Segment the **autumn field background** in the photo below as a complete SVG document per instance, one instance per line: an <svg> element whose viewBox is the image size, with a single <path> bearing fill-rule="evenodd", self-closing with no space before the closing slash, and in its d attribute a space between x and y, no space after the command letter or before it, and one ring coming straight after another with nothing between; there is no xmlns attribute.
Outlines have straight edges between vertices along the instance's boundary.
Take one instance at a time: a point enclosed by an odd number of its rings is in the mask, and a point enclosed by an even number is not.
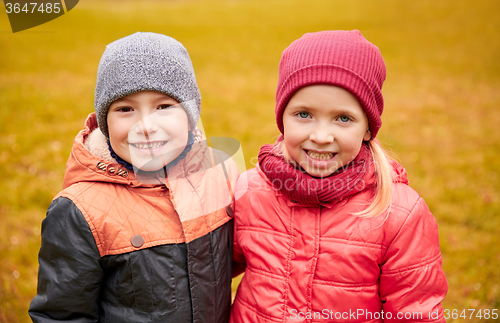
<svg viewBox="0 0 500 323"><path fill-rule="evenodd" d="M27 311L29 303L36 292L40 227L51 199L61 188L65 164L74 138L89 113L93 111L93 99L97 66L106 44L137 31L149 31L167 34L183 43L191 56L202 95L202 119L207 135L233 137L241 141L247 168L253 167L260 146L274 141L278 134L274 119L274 97L279 59L283 49L304 33L328 29L359 29L367 39L379 47L387 64L388 76L384 87L385 107L382 127L378 137L382 144L393 152L409 173L410 183L426 201L438 221L444 269L449 283L449 292L443 303L445 309L460 311L470 309L500 309L500 1L416 0L335 0L129 1L97 1L85 0L60 18L34 28L13 34L4 7L0 8L0 322L30 323ZM454 320L458 322L496 321L485 316Z"/></svg>

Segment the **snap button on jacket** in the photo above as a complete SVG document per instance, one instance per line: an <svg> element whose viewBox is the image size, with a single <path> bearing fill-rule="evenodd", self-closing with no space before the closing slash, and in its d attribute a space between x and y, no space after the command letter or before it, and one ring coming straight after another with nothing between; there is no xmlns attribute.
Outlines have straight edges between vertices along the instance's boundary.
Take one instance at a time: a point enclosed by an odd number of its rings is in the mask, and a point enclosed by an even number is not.
<svg viewBox="0 0 500 323"><path fill-rule="evenodd" d="M233 189L239 172L233 161L227 159L223 166L213 164L214 155L222 154L196 142L182 161L168 170L168 177L155 184L147 184L136 179L134 172L126 170L103 152L109 153L105 139L98 129L95 114L91 113L86 121L85 128L77 135L66 168L63 189L53 200L42 223L42 242L39 254L38 292L30 304L29 314L34 322L90 322L123 323L206 322L223 323L228 321L231 298L231 259L233 230L231 217L226 214L226 207L233 202ZM94 143L103 144L98 150Z"/></svg>

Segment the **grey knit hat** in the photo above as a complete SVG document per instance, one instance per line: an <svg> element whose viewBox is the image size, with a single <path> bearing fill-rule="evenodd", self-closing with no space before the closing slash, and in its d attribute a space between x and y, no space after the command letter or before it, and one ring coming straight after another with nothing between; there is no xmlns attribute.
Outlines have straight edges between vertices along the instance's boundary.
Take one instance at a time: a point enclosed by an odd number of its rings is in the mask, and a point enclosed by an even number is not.
<svg viewBox="0 0 500 323"><path fill-rule="evenodd" d="M105 136L109 137L107 122L107 115L110 104L114 101L127 95L142 91L153 90L169 95L182 105L188 117L191 129L195 128L200 116L201 106L201 96L197 85L193 67L187 51L181 43L174 39L162 34L138 32L117 40L109 44L103 54L98 67L95 95L95 109L99 127Z"/></svg>

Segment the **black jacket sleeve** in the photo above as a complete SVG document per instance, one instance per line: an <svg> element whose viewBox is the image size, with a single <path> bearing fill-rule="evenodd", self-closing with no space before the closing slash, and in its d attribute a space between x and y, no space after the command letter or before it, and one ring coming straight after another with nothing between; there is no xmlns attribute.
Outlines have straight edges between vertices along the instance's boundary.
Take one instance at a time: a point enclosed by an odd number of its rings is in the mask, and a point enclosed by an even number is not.
<svg viewBox="0 0 500 323"><path fill-rule="evenodd" d="M39 255L39 267L37 293L30 305L29 314L33 322L38 323L61 322L76 322L80 323L99 322L99 307L98 302L100 287L103 277L103 272L100 262L100 256L90 228L82 214L72 201L63 197L54 200L48 209L46 218L42 221L42 240Z"/></svg>

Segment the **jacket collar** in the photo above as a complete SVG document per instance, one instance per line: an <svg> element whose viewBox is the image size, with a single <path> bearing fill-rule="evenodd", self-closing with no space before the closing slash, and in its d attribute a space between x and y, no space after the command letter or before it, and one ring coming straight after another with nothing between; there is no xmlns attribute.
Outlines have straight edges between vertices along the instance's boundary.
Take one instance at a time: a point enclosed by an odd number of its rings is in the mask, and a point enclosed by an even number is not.
<svg viewBox="0 0 500 323"><path fill-rule="evenodd" d="M67 164L63 184L63 188L67 188L73 184L80 182L103 182L127 185L134 187L142 187L149 188L157 186L164 186L167 180L163 170L157 172L145 173L141 173L139 180L133 171L128 170L117 162L110 154L107 143L107 139L99 129L95 113L90 113L85 122L84 129L79 132L74 141L72 149ZM206 152L206 147L201 144L196 144L182 161L169 169L169 174L185 174L188 172L196 172L201 167L200 162Z"/></svg>

